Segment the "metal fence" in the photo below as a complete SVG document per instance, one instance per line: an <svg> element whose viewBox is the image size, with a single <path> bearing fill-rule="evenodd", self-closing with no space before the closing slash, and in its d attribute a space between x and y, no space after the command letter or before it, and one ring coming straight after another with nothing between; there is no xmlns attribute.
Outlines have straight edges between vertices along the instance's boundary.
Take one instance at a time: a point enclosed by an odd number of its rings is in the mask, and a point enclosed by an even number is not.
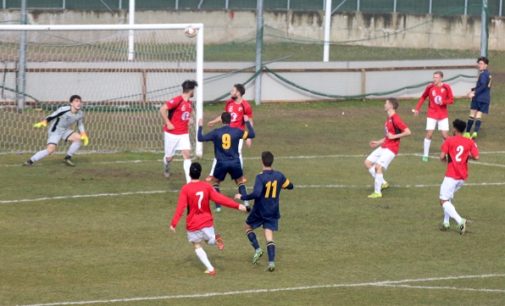
<svg viewBox="0 0 505 306"><path fill-rule="evenodd" d="M358 11L366 13L389 13L393 12L413 14L430 14L440 16L454 16L463 15L478 16L481 12L482 0L332 0L333 12L349 12ZM136 10L256 10L256 0L136 0ZM28 8L34 10L61 10L65 9L80 10L99 10L112 11L128 9L129 1L125 0L27 0ZM311 11L324 10L324 0L265 0L264 5L264 10L276 10ZM488 0L489 16L503 16L503 5L505 0ZM3 9L20 9L21 0L0 0Z"/></svg>

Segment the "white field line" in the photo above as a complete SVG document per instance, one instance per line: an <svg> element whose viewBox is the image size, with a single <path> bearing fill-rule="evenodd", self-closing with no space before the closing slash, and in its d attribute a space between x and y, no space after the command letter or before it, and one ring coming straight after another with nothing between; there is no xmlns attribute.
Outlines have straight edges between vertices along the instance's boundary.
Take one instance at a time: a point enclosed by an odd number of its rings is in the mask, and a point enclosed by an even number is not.
<svg viewBox="0 0 505 306"><path fill-rule="evenodd" d="M0 205L5 204L14 204L36 202L58 200L63 200L85 198L111 197L115 197L137 195L159 194L170 193L177 193L180 191L173 189L171 190L161 190L141 191L137 191L114 193L101 193L95 194L73 195L66 195L50 197L45 197L26 199L0 200ZM295 188L304 189L343 189L372 188L372 185L354 185L332 184L323 184L321 185L295 185ZM429 188L440 187L440 184L408 184L406 185L391 185L391 187L398 188ZM505 182L482 182L480 183L465 183L465 186L475 187L476 186L482 187L489 186L504 186ZM222 188L221 190L225 191L236 190L236 188L230 188ZM247 187L252 191L252 185Z"/></svg>
<svg viewBox="0 0 505 306"><path fill-rule="evenodd" d="M418 289L439 290L452 290L463 291L484 292L490 292L505 293L505 289L499 289L477 288L469 288L461 287L439 286L425 286L403 285L398 285L386 284L384 285L377 285L377 287L384 287L401 288Z"/></svg>
<svg viewBox="0 0 505 306"><path fill-rule="evenodd" d="M282 156L276 156L275 159L307 159L330 158L365 158L369 155L364 153L362 154L343 154L321 155L304 155ZM162 162L162 159L157 159L153 160L127 160L105 161L92 161L88 164L135 164L155 162ZM505 154L505 151L485 151L479 153L482 155ZM505 167L505 164L496 164L480 162L470 161L473 163L485 165L490 166ZM407 153L403 154L399 153L398 156L421 157L421 154L417 153ZM20 167L21 163L17 164L6 164L0 165L0 167ZM244 160L259 160L259 157L244 157ZM433 155L429 157L433 159L438 159L438 156ZM182 161L182 158L175 158L174 161Z"/></svg>
<svg viewBox="0 0 505 306"><path fill-rule="evenodd" d="M403 284L415 282L425 282L445 280L474 279L505 277L505 274L485 274L481 275L469 275L412 279L408 279L393 281L382 281L358 283L349 283L318 285L292 287L265 289L256 289L235 291L219 292L213 292L194 294L171 295L123 298L81 301L72 301L22 305L25 306L50 306L71 305L94 304L122 303L127 302L183 299L189 299L210 297L223 296L229 296L249 294L268 293L321 289L334 288L371 287L369 286L382 287L404 288ZM457 287L415 286L404 286L407 288L414 288L418 287L423 289L456 290ZM468 290L482 292L489 292L504 293L505 290L497 289L461 288L461 290Z"/></svg>

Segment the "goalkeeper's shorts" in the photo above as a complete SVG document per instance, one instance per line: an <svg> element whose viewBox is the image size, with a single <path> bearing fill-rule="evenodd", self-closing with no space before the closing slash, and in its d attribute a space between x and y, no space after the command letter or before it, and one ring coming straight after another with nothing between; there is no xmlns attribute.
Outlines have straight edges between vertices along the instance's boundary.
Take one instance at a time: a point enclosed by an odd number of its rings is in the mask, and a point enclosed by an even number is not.
<svg viewBox="0 0 505 306"><path fill-rule="evenodd" d="M58 145L61 139L64 139L64 141L67 141L70 136L74 133L74 130L69 129L63 130L58 130L58 129L53 132L51 131L48 132L48 139L47 144L51 144Z"/></svg>

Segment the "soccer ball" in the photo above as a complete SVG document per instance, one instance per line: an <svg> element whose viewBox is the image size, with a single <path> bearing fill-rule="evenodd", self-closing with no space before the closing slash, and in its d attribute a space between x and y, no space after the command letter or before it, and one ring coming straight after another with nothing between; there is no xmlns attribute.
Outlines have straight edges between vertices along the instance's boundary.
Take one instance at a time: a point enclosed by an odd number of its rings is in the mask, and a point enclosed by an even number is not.
<svg viewBox="0 0 505 306"><path fill-rule="evenodd" d="M186 27L186 28L184 32L187 37L192 38L196 36L198 32L198 30L197 29L192 27L193 26L190 26Z"/></svg>

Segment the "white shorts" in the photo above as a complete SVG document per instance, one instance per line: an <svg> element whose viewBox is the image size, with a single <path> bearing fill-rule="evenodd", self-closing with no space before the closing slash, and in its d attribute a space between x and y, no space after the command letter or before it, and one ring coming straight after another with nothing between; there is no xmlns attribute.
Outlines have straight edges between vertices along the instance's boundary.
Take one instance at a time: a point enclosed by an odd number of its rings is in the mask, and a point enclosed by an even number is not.
<svg viewBox="0 0 505 306"><path fill-rule="evenodd" d="M215 232L214 227L206 227L196 231L187 231L187 237L189 242L195 243L199 243L203 241L207 241L208 244L215 244Z"/></svg>
<svg viewBox="0 0 505 306"><path fill-rule="evenodd" d="M449 122L448 118L443 119L439 120L431 118L427 118L426 126L426 130L435 130L435 129L438 125L438 130L441 131L449 131Z"/></svg>
<svg viewBox="0 0 505 306"><path fill-rule="evenodd" d="M464 184L464 180L458 180L446 176L444 179L440 188L440 197L439 195L440 200L452 200L454 197L455 192L459 190Z"/></svg>
<svg viewBox="0 0 505 306"><path fill-rule="evenodd" d="M366 159L374 164L379 164L382 168L387 169L389 165L395 157L395 154L390 150L386 148L378 147L369 155Z"/></svg>
<svg viewBox="0 0 505 306"><path fill-rule="evenodd" d="M62 131L61 130L57 130L53 132L50 131L48 134L48 139L47 144L51 144L58 145L61 139L65 140L66 141L74 132L74 130L68 129Z"/></svg>
<svg viewBox="0 0 505 306"><path fill-rule="evenodd" d="M170 157L174 156L176 151L189 150L191 150L191 145L190 141L189 134L185 134L177 135L164 132L164 147L165 157Z"/></svg>

